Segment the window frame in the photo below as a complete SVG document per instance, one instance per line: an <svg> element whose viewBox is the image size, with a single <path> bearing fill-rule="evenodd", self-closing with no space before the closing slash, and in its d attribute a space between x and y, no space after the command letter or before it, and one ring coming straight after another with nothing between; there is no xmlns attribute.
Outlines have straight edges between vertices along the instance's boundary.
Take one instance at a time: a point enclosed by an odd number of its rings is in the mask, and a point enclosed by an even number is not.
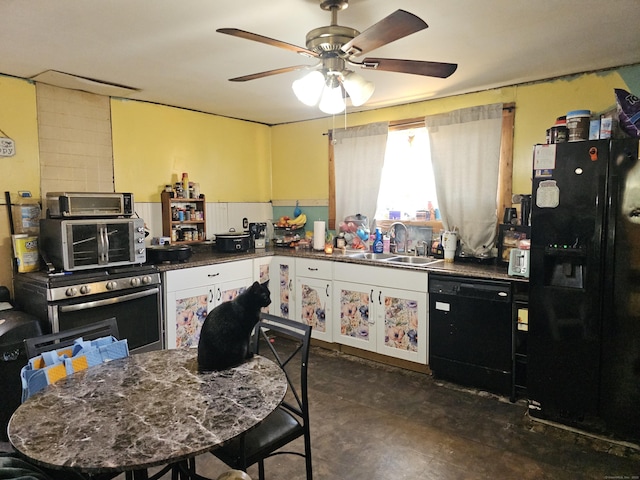
<svg viewBox="0 0 640 480"><path fill-rule="evenodd" d="M497 201L497 218L501 218L499 213L512 206L513 147L514 122L515 114L515 103L508 103L503 106L498 182ZM328 160L329 194L328 229L336 230L336 215L335 168L335 161L333 143L333 130L329 130L328 135ZM389 130L401 130L424 126L424 118L412 118L389 122ZM431 226L436 231L442 228L442 223L438 221L403 221L406 225ZM376 222L384 228L386 220Z"/></svg>

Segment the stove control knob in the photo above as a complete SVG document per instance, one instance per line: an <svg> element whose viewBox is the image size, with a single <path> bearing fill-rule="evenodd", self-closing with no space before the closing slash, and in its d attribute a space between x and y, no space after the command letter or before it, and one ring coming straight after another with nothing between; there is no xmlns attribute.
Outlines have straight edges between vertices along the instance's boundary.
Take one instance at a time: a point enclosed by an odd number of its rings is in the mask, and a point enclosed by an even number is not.
<svg viewBox="0 0 640 480"><path fill-rule="evenodd" d="M108 290L112 290L116 289L117 285L117 282L115 281L110 281L106 283L106 289Z"/></svg>
<svg viewBox="0 0 640 480"><path fill-rule="evenodd" d="M142 284L145 285L150 283L152 279L151 278L149 275L146 275L142 277Z"/></svg>
<svg viewBox="0 0 640 480"><path fill-rule="evenodd" d="M140 279L136 277L132 278L131 277L130 284L132 287L136 287L140 285Z"/></svg>
<svg viewBox="0 0 640 480"><path fill-rule="evenodd" d="M72 297L78 294L78 292L77 288L73 287L69 287L65 292L65 295L68 297Z"/></svg>
<svg viewBox="0 0 640 480"><path fill-rule="evenodd" d="M87 294L91 293L91 289L90 286L86 285L84 285L80 287L80 293L83 294Z"/></svg>

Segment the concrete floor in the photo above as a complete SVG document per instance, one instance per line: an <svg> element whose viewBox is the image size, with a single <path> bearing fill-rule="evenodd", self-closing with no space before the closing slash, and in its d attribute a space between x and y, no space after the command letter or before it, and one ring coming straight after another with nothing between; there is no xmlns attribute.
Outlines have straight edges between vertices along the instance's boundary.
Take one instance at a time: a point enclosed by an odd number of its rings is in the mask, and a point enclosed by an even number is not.
<svg viewBox="0 0 640 480"><path fill-rule="evenodd" d="M431 376L387 366L312 346L309 370L309 385L314 476L315 480L480 479L556 480L595 479L640 479L640 451L636 446L613 443L531 420L527 415L525 400L510 404L508 399L434 380ZM297 456L283 455L266 460L266 475L269 480L304 480L304 460ZM208 453L197 458L198 473L214 479L228 468ZM257 466L247 470L253 479L257 479Z"/></svg>

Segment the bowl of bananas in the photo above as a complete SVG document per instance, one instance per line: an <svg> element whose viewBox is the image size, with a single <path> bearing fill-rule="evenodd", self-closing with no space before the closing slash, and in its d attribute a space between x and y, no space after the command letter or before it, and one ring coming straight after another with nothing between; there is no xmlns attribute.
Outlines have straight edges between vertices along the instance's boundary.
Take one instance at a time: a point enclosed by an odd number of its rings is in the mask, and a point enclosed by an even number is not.
<svg viewBox="0 0 640 480"><path fill-rule="evenodd" d="M287 247L294 246L305 236L305 232L304 228L307 220L305 213L301 213L293 218L286 216L281 216L274 224L274 244L277 246Z"/></svg>
<svg viewBox="0 0 640 480"><path fill-rule="evenodd" d="M294 230L298 230L304 228L307 220L306 214L302 213L295 217L296 218L291 218L287 216L281 216L278 220L274 225L275 228L281 229Z"/></svg>

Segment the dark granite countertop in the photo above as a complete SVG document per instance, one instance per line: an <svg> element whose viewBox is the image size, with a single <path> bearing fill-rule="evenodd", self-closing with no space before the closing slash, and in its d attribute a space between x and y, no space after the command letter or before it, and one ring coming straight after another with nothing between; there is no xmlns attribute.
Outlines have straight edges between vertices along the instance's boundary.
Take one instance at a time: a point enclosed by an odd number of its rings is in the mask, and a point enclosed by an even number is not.
<svg viewBox="0 0 640 480"><path fill-rule="evenodd" d="M192 245L193 253L190 259L185 262L175 263L163 263L157 265L159 271L167 271L228 262L276 255L334 261L373 266L404 269L449 275L453 275L477 278L513 281L520 282L529 282L526 278L508 276L506 265L497 265L458 261L450 263L435 259L434 263L425 266L417 265L394 264L373 260L353 258L348 255L353 252L327 254L309 249L282 248L252 249L246 252L222 253L215 251L213 245L207 243Z"/></svg>
<svg viewBox="0 0 640 480"><path fill-rule="evenodd" d="M56 469L72 469L91 474L106 472L140 470L181 460L203 453L258 424L280 404L288 388L283 371L274 363L263 357L257 356L237 367L219 372L197 373L197 349L175 349L142 353L89 368L58 381L31 397L16 410L8 426L9 439L17 450L37 464Z"/></svg>

